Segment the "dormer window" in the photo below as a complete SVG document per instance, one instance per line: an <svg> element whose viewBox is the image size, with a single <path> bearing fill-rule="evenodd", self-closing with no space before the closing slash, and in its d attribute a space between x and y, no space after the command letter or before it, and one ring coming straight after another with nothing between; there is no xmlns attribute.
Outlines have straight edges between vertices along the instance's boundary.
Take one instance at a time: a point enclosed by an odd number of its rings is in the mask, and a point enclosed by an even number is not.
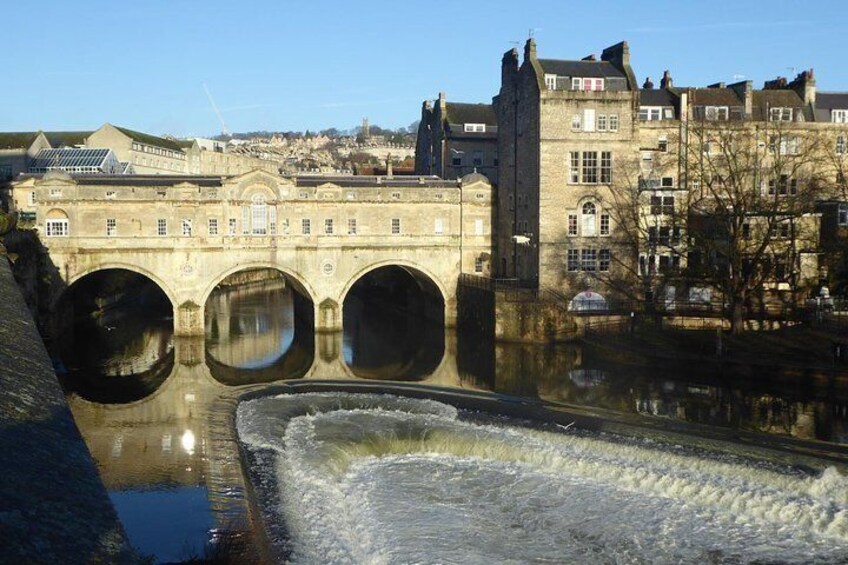
<svg viewBox="0 0 848 565"><path fill-rule="evenodd" d="M467 132L481 133L485 132L486 128L485 124L475 123L464 123L464 132L469 133Z"/></svg>
<svg viewBox="0 0 848 565"><path fill-rule="evenodd" d="M778 107L774 107L769 109L769 121L776 122L791 122L793 119L793 108Z"/></svg>
<svg viewBox="0 0 848 565"><path fill-rule="evenodd" d="M848 109L835 109L831 111L831 119L832 123L848 123Z"/></svg>
<svg viewBox="0 0 848 565"><path fill-rule="evenodd" d="M727 106L704 106L704 118L709 121L727 121L729 114L729 110Z"/></svg>
<svg viewBox="0 0 848 565"><path fill-rule="evenodd" d="M588 78L572 77L572 90L589 91L604 91L604 79L600 78Z"/></svg>
<svg viewBox="0 0 848 565"><path fill-rule="evenodd" d="M544 78L546 86L550 90L556 90L557 75L553 74L545 74Z"/></svg>
<svg viewBox="0 0 848 565"><path fill-rule="evenodd" d="M639 119L642 121L657 121L662 119L662 107L650 106L641 106L639 112Z"/></svg>

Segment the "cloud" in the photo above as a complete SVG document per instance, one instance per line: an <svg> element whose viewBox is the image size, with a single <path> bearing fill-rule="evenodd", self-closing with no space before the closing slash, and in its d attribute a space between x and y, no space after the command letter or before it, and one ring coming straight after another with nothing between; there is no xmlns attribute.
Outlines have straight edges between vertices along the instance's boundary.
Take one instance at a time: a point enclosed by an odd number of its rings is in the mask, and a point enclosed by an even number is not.
<svg viewBox="0 0 848 565"><path fill-rule="evenodd" d="M637 33L663 33L686 32L701 30L721 30L784 27L807 26L815 25L816 22L805 20L791 20L787 21L773 21L769 22L753 21L725 22L708 23L680 26L654 27L644 27L632 28L627 31Z"/></svg>

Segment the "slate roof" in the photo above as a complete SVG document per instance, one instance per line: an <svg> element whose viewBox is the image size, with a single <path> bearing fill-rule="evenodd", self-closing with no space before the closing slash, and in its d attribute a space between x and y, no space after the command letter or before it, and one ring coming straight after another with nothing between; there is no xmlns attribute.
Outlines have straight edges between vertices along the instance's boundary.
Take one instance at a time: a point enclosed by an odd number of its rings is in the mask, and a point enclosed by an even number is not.
<svg viewBox="0 0 848 565"><path fill-rule="evenodd" d="M423 176L423 184L417 176L388 179L384 177L379 177L380 181L378 185L376 176L355 176L305 176L291 178L297 187L315 187L329 183L342 187L393 187L400 188L404 187L413 188L456 188L458 185L456 180L444 180L431 176Z"/></svg>
<svg viewBox="0 0 848 565"><path fill-rule="evenodd" d="M73 179L81 185L132 186L149 186L153 187L172 186L184 183L188 183L204 187L222 187L222 177L218 176L156 175L101 175L79 176L73 175Z"/></svg>
<svg viewBox="0 0 848 565"><path fill-rule="evenodd" d="M829 110L834 109L848 109L848 92L816 92L816 108Z"/></svg>
<svg viewBox="0 0 848 565"><path fill-rule="evenodd" d="M137 142L148 145L153 146L170 149L176 151L182 151L182 148L177 141L163 138L117 126L113 126L118 130Z"/></svg>
<svg viewBox="0 0 848 565"><path fill-rule="evenodd" d="M28 149L32 144L36 138L39 132L0 132L0 149Z"/></svg>
<svg viewBox="0 0 848 565"><path fill-rule="evenodd" d="M778 90L767 89L753 91L752 118L756 120L768 120L767 109L779 107L784 108L801 108L806 119L810 119L809 113L806 108L802 98L793 90L783 89Z"/></svg>
<svg viewBox="0 0 848 565"><path fill-rule="evenodd" d="M733 90L726 88L694 88L689 90L691 103L694 106L741 106L743 103Z"/></svg>
<svg viewBox="0 0 848 565"><path fill-rule="evenodd" d="M94 132L91 131L57 131L53 132L44 132L44 134L53 148L68 147L72 147L85 144L86 138Z"/></svg>
<svg viewBox="0 0 848 565"><path fill-rule="evenodd" d="M445 119L447 123L465 124L466 123L480 123L493 126L497 126L497 119L493 108L491 104L449 103L446 103L447 114Z"/></svg>
<svg viewBox="0 0 848 565"><path fill-rule="evenodd" d="M626 79L626 75L620 70L607 61L586 61L543 59L538 59L540 64L545 73L571 77L604 78L617 77Z"/></svg>
<svg viewBox="0 0 848 565"><path fill-rule="evenodd" d="M679 98L674 92L666 89L640 89L640 105L645 106L676 106Z"/></svg>

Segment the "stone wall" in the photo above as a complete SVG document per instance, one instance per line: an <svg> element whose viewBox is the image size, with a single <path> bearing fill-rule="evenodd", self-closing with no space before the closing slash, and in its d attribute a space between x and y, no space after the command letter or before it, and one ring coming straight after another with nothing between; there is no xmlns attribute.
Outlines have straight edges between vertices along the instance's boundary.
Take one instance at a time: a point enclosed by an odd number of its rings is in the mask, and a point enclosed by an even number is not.
<svg viewBox="0 0 848 565"><path fill-rule="evenodd" d="M4 454L0 460L0 561L8 563L123 563L136 561L101 480L94 462L75 424L38 333L14 280L6 258L0 256L0 453Z"/></svg>

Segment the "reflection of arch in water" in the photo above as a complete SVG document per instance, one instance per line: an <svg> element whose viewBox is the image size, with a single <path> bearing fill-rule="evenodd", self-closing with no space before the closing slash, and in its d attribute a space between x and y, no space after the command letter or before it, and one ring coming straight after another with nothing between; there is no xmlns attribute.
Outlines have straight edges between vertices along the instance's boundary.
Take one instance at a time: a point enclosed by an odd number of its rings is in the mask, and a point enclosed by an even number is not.
<svg viewBox="0 0 848 565"><path fill-rule="evenodd" d="M229 386L264 383L280 380L293 379L298 379L304 376L312 366L314 358L314 339L300 339L296 338L289 349L274 363L264 367L253 369L236 368L224 364L218 361L207 351L205 358L206 364L212 377L219 383Z"/></svg>
<svg viewBox="0 0 848 565"><path fill-rule="evenodd" d="M376 380L420 380L426 378L442 364L445 354L444 317L446 292L438 279L431 273L412 263L385 262L367 267L352 278L342 293L344 340L342 363L348 371L357 377ZM393 277L405 278L406 289L413 288L417 291L418 309L404 311L387 295L405 293L402 286L393 284L383 287L385 291L367 295L368 285L377 281L377 287Z"/></svg>
<svg viewBox="0 0 848 565"><path fill-rule="evenodd" d="M73 393L88 401L100 404L127 404L143 400L153 395L171 375L174 369L175 361L175 352L172 348L167 355L160 359L149 369L142 372L120 376L109 376L93 373L89 370L60 375L60 381L65 391Z"/></svg>
<svg viewBox="0 0 848 565"><path fill-rule="evenodd" d="M301 378L311 366L314 355L314 307L312 301L313 292L298 273L288 271L270 263L250 263L231 269L219 276L211 287L206 290L205 297L207 320L207 345L216 326L208 326L212 309L208 307L215 288L232 275L249 271L270 270L282 275L287 283L293 290L291 294L294 319L290 327L285 327L285 319L279 319L280 327L274 327L272 318L257 317L253 321L258 327L254 328L256 335L245 337L241 344L238 337L230 344L237 349L247 348L240 353L223 355L223 348L216 357L212 346L207 346L205 358L211 374L221 384L232 385L266 382L283 379ZM232 301L238 308L238 298L245 298L252 294L269 292L267 287L256 287L252 290L249 285L242 289L233 291ZM240 323L237 317L227 319L231 322Z"/></svg>

